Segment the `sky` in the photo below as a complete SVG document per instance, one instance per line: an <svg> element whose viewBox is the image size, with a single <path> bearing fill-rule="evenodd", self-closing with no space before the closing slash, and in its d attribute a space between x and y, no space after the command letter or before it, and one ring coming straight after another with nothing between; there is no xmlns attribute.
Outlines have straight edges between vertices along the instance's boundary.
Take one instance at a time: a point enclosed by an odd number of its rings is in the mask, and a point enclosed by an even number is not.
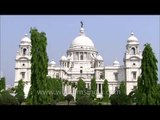
<svg viewBox="0 0 160 120"><path fill-rule="evenodd" d="M80 21L83 21L86 36L91 38L96 48L99 53L103 58L106 66L111 65L116 58L123 66L123 59L126 47L128 37L129 37L132 31L138 39L140 44L140 48L143 52L145 42L146 43L150 43L154 53L159 62L160 48L159 50L160 41L159 43L160 37L160 16L156 15L96 15L40 15L42 16L36 15L1 15L0 18L0 67L1 73L6 79L7 85L13 85L15 77L15 61L16 53L19 49L20 40L23 38L26 33L30 36L29 32L31 27L35 27L41 32L45 32L47 37L47 51L50 62L53 58L58 65L59 61L62 55L66 55L66 52L75 37L79 36L80 25ZM160 73L159 76L160 79Z"/></svg>

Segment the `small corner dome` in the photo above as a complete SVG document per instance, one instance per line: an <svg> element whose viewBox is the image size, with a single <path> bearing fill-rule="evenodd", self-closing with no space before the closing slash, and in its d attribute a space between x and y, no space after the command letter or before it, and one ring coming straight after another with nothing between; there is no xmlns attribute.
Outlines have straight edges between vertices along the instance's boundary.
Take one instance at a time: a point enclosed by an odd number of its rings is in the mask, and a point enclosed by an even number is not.
<svg viewBox="0 0 160 120"><path fill-rule="evenodd" d="M28 34L24 34L26 35L21 39L21 42L29 42L30 44L31 41L29 37L28 38Z"/></svg>
<svg viewBox="0 0 160 120"><path fill-rule="evenodd" d="M55 65L57 63L52 59L50 63L50 65Z"/></svg>
<svg viewBox="0 0 160 120"><path fill-rule="evenodd" d="M135 36L133 32L132 32L129 38L128 37L128 42L137 41L138 41L137 37Z"/></svg>
<svg viewBox="0 0 160 120"><path fill-rule="evenodd" d="M113 66L120 66L119 60L118 62L116 59L113 63Z"/></svg>
<svg viewBox="0 0 160 120"><path fill-rule="evenodd" d="M66 56L62 56L61 59L63 61L67 60Z"/></svg>
<svg viewBox="0 0 160 120"><path fill-rule="evenodd" d="M103 60L103 59L101 55L98 55L97 58L97 60Z"/></svg>

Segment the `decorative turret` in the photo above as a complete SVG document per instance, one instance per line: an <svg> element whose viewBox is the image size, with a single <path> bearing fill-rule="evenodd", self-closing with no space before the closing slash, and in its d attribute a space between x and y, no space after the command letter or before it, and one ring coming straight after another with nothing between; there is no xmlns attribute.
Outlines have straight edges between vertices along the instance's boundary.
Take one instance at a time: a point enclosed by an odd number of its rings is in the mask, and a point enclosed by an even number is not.
<svg viewBox="0 0 160 120"><path fill-rule="evenodd" d="M141 70L140 68L141 64L142 57L139 47L139 43L137 38L133 32L132 32L129 38L128 37L126 48L126 52L124 58L125 71L126 77L126 81L127 93L128 95L130 91L136 86L137 86L137 81L139 74L140 76Z"/></svg>

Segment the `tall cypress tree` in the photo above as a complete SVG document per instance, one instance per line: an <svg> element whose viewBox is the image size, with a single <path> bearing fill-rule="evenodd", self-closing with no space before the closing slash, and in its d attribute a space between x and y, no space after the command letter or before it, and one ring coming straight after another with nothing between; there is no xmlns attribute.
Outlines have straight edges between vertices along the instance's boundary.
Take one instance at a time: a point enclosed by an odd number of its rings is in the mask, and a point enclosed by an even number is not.
<svg viewBox="0 0 160 120"><path fill-rule="evenodd" d="M24 96L24 83L22 79L18 81L18 85L15 92L17 94L15 96L18 100L20 104L24 101L25 97Z"/></svg>
<svg viewBox="0 0 160 120"><path fill-rule="evenodd" d="M96 97L97 92L96 81L95 76L92 80L91 78L91 88L90 97L93 101Z"/></svg>
<svg viewBox="0 0 160 120"><path fill-rule="evenodd" d="M55 102L54 98L53 100L54 93L53 88L54 88L53 79L53 77L52 79L49 75L47 78L47 82L46 80L47 84L47 91L49 92L46 92L47 98L47 103L50 104L54 104Z"/></svg>
<svg viewBox="0 0 160 120"><path fill-rule="evenodd" d="M31 42L32 46L31 53L32 57L31 58L31 82L32 98L32 103L35 104L46 104L48 103L47 98L48 97L47 92L47 84L46 79L47 81L48 67L48 58L46 50L47 42L46 34L43 32L39 33L37 29L35 28L30 30L31 36Z"/></svg>
<svg viewBox="0 0 160 120"><path fill-rule="evenodd" d="M158 72L157 62L158 62L156 58L150 45L150 43L149 45L148 43L144 45L145 47L142 54L143 58L142 60L141 67L142 70L141 75L138 81L138 95L141 95L138 100L138 104L151 105L157 104L156 103L157 99L157 95L156 97L158 91L157 90L157 85L158 77L157 70Z"/></svg>
<svg viewBox="0 0 160 120"><path fill-rule="evenodd" d="M64 99L62 88L62 80L61 79L57 79L56 82L56 88L57 100L60 101Z"/></svg>
<svg viewBox="0 0 160 120"><path fill-rule="evenodd" d="M81 97L85 95L86 89L85 82L81 79L80 79L77 84L76 98L76 100L80 99Z"/></svg>
<svg viewBox="0 0 160 120"><path fill-rule="evenodd" d="M126 95L126 87L124 81L122 81L120 85L119 90L120 94L125 95Z"/></svg>
<svg viewBox="0 0 160 120"><path fill-rule="evenodd" d="M103 101L108 102L109 100L109 94L108 81L106 80L104 80L103 87Z"/></svg>

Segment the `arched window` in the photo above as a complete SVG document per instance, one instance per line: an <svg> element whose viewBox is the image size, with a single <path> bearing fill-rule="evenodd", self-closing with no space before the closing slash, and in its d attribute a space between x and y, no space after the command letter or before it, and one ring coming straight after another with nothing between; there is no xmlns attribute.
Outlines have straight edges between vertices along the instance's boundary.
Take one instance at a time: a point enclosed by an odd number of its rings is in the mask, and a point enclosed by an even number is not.
<svg viewBox="0 0 160 120"><path fill-rule="evenodd" d="M21 76L23 77L20 78L25 79L25 72L21 72Z"/></svg>
<svg viewBox="0 0 160 120"><path fill-rule="evenodd" d="M102 73L100 73L100 79L103 79L104 77Z"/></svg>
<svg viewBox="0 0 160 120"><path fill-rule="evenodd" d="M118 79L118 73L114 73L115 78L116 82Z"/></svg>
<svg viewBox="0 0 160 120"><path fill-rule="evenodd" d="M135 53L135 48L133 46L131 49L131 54L134 55Z"/></svg>
<svg viewBox="0 0 160 120"><path fill-rule="evenodd" d="M26 54L27 49L25 47L23 50L23 55L27 55Z"/></svg>

